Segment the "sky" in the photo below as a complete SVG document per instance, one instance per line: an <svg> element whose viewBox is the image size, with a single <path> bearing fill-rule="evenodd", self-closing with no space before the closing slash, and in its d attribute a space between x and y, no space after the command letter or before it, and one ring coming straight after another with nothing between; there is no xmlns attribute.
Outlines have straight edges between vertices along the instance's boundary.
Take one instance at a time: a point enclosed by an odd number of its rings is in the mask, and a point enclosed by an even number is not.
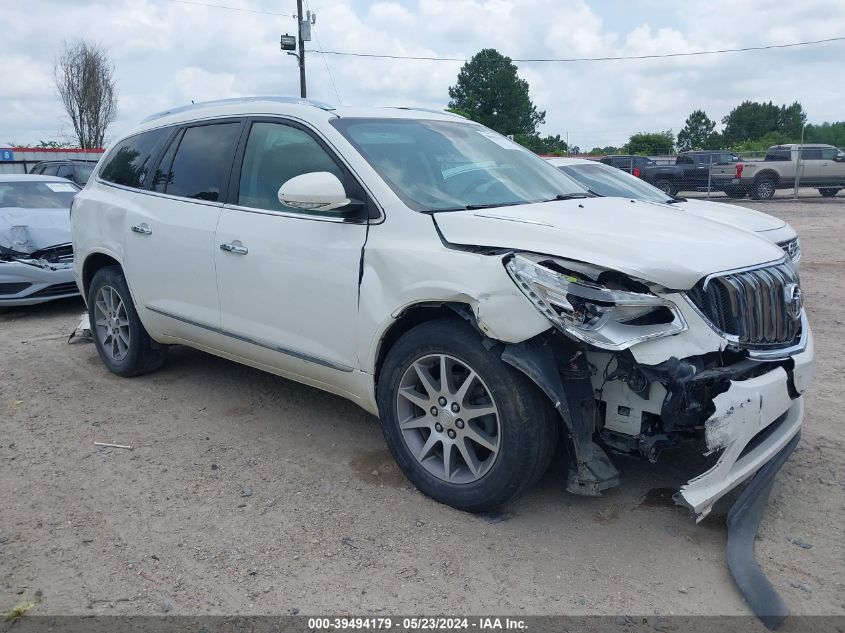
<svg viewBox="0 0 845 633"><path fill-rule="evenodd" d="M129 132L147 114L195 101L251 95L299 95L297 61L279 50L279 35L296 33L295 0L195 0L266 13L221 9L170 0L2 0L3 35L0 47L0 145L66 139L73 133L54 88L53 65L63 41L84 38L104 46L113 62L119 94L118 115L106 136L109 141ZM468 58L483 48L494 48L512 58L635 56L779 44L845 36L845 3L840 0L706 0L394 0L306 0L306 6L317 13L314 37L306 48L363 53ZM531 99L547 116L540 134L559 134L582 149L624 144L632 133L670 129L677 133L692 110L702 108L717 122L744 99L803 104L810 122L845 120L845 41L798 48L652 60L562 63L517 63L520 76L529 82ZM335 104L444 108L462 63L343 57L306 52L308 97Z"/></svg>

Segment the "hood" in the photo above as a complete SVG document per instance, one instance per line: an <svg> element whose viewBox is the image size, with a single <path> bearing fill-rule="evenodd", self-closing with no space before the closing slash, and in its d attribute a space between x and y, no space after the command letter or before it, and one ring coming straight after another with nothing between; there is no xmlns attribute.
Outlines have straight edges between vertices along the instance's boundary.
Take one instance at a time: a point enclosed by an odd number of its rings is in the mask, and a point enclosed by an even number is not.
<svg viewBox="0 0 845 633"><path fill-rule="evenodd" d="M736 205L709 201L688 199L684 202L676 203L670 206L707 218L711 219L741 228L758 232L770 231L780 229L786 225L784 221L770 215L761 212Z"/></svg>
<svg viewBox="0 0 845 633"><path fill-rule="evenodd" d="M70 216L68 208L28 209L13 207L11 208L0 208L0 250L12 251L17 254L29 254L53 246L71 242Z"/></svg>
<svg viewBox="0 0 845 633"><path fill-rule="evenodd" d="M434 220L445 240L453 244L496 247L547 254L594 264L677 290L689 289L699 280L709 274L782 259L784 254L777 246L749 231L690 214L680 213L673 206L625 199L597 197L593 198L478 210L434 214Z"/></svg>

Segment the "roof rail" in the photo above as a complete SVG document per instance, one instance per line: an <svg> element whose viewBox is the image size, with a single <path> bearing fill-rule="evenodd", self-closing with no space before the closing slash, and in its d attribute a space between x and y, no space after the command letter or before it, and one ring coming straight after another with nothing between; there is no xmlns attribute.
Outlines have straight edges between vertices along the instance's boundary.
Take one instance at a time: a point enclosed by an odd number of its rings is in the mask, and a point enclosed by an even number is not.
<svg viewBox="0 0 845 633"><path fill-rule="evenodd" d="M464 119L468 119L465 116L457 113L446 110L441 110L429 108L416 107L410 106L392 106L396 109L399 109L411 111L416 111L433 113L438 114L455 116Z"/></svg>
<svg viewBox="0 0 845 633"><path fill-rule="evenodd" d="M210 106L260 102L269 102L313 106L330 112L336 108L329 104L315 100L296 97L280 96L253 96L251 97L241 97L207 101L173 108L150 115L143 119L141 123L149 122L169 115L186 112Z"/></svg>

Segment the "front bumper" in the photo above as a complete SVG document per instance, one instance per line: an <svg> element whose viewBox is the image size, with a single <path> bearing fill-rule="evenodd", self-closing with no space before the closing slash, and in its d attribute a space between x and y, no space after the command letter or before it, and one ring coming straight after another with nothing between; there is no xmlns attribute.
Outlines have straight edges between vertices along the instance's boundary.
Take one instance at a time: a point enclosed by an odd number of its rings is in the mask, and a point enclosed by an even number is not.
<svg viewBox="0 0 845 633"><path fill-rule="evenodd" d="M715 502L752 476L782 450L800 431L804 413L804 398L800 395L793 399L790 387L790 377L795 392L802 394L812 380L814 351L812 335L807 324L807 341L803 351L792 356L794 365L790 374L781 366L760 376L745 380L732 381L728 390L714 398L715 411L705 422L705 438L708 452L721 451L721 455L713 467L681 487L675 499L689 508L698 522L710 512Z"/></svg>
<svg viewBox="0 0 845 633"><path fill-rule="evenodd" d="M0 306L22 306L31 305L62 298L77 296L79 292L75 282L71 264L49 264L42 266L13 261L0 263Z"/></svg>

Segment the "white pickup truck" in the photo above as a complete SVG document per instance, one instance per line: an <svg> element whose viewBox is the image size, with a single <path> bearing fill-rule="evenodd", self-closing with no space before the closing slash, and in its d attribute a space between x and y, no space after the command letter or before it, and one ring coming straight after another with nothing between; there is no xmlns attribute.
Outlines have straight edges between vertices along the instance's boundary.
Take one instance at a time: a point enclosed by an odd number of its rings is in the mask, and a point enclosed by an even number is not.
<svg viewBox="0 0 845 633"><path fill-rule="evenodd" d="M817 188L822 196L833 197L845 186L845 152L831 145L819 144L786 144L773 146L768 150L763 161L743 161L727 165L714 165L711 174L711 181L714 188L723 189L731 198L741 198L748 194L755 199L763 200L772 198L777 189L793 188L798 174L800 186Z"/></svg>

